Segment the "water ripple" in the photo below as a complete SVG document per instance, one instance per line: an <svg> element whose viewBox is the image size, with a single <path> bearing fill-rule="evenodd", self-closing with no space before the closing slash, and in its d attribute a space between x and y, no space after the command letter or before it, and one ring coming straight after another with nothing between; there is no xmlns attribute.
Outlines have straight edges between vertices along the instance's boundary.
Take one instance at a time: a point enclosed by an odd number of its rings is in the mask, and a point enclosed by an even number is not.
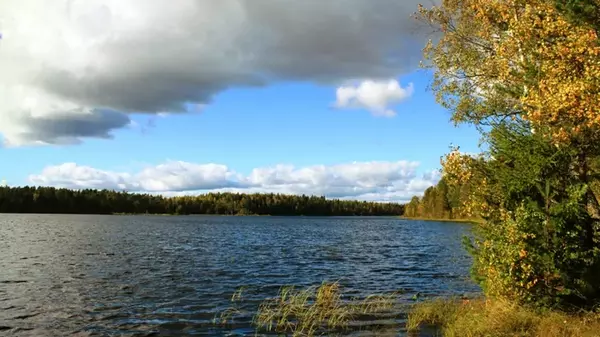
<svg viewBox="0 0 600 337"><path fill-rule="evenodd" d="M311 286L326 280L338 280L344 287L346 297L359 297L374 293L402 291L407 302L416 292L425 295L474 293L478 289L466 279L470 261L460 245L461 236L467 232L469 226L457 224L398 220L391 218L218 217L203 216L167 217L155 216L0 215L0 334L11 336L172 336L190 335L209 336L254 336L252 318L259 303L266 298L275 296L284 285ZM383 315L364 315L355 323L360 330L351 336L398 335L398 325L405 321L405 313ZM243 286L243 301L235 321L225 326L217 326L212 322L216 315L230 307L232 295Z"/></svg>

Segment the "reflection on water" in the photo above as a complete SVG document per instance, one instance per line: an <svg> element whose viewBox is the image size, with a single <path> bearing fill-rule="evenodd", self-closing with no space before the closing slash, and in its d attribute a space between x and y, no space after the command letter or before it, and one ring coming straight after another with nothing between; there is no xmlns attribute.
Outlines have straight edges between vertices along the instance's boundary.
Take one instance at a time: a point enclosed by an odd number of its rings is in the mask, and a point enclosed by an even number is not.
<svg viewBox="0 0 600 337"><path fill-rule="evenodd" d="M252 317L260 301L276 295L282 285L310 286L326 281L339 280L348 296L364 296L369 294L404 291L407 299L417 293L422 295L461 294L478 290L467 278L470 261L460 244L461 238L468 230L468 225L400 220L392 218L218 217L208 216L169 217L151 216L12 215L0 215L0 335L29 336L139 336L158 335L253 336ZM230 307L232 294L244 286L242 314L228 326L216 326L213 321L215 315ZM384 318L385 324L402 322L403 314ZM398 334L397 326L389 326L390 335ZM365 317L380 327L379 321ZM380 329L377 335L388 334ZM353 335L367 335L364 331Z"/></svg>

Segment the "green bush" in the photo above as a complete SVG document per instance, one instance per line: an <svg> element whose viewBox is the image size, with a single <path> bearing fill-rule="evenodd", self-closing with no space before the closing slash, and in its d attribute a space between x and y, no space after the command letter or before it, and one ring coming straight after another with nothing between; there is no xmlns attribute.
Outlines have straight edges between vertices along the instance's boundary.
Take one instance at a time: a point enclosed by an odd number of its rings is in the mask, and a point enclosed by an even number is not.
<svg viewBox="0 0 600 337"><path fill-rule="evenodd" d="M474 238L465 240L469 251L474 255L473 276L489 296L507 298L523 303L545 306L558 306L564 309L575 307L591 307L597 304L600 298L600 223L592 217L592 203L595 198L589 182L593 172L589 165L593 160L593 152L588 153L582 169L581 149L574 147L556 147L542 137L530 132L525 122L511 122L496 126L487 138L490 146L488 161L472 161L472 168L479 180L484 181L478 195L486 221L477 227Z"/></svg>

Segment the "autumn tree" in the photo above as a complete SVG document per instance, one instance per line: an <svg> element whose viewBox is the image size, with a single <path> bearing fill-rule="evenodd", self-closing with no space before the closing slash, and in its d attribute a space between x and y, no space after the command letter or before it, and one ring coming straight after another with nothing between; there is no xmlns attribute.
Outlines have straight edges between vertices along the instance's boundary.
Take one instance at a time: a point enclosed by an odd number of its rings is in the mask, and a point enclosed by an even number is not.
<svg viewBox="0 0 600 337"><path fill-rule="evenodd" d="M417 217L422 216L418 213L419 211L419 206L421 202L420 198L416 196L413 196L408 204L405 205L404 216L409 217Z"/></svg>
<svg viewBox="0 0 600 337"><path fill-rule="evenodd" d="M600 150L600 51L597 26L598 1L588 0L559 2L550 0L443 0L440 6L420 9L418 17L436 30L439 38L429 43L424 50L427 63L434 71L433 90L439 103L450 110L454 122L473 124L479 128L490 150L478 159L453 150L443 161L444 177L450 186L464 186L467 181L473 186L460 200L464 211L484 217L487 221L479 227L477 239L469 243L475 258L474 275L488 295L506 297L527 303L592 306L600 300L600 278L596 271L600 266L600 208L594 188L598 181Z"/></svg>
<svg viewBox="0 0 600 337"><path fill-rule="evenodd" d="M498 1L476 0L443 0L441 6L428 9L421 7L419 17L435 28L441 35L440 41L429 43L425 50L425 57L435 69L433 87L439 102L453 112L453 120L458 123L464 122L477 124L495 122L506 117L519 117L531 121L538 132L546 132L557 141L569 141L596 130L600 123L600 106L596 104L600 86L600 48L597 33L587 25L573 24L547 0L514 0Z"/></svg>
<svg viewBox="0 0 600 337"><path fill-rule="evenodd" d="M470 199L469 193L474 185L467 181L455 182L449 185L445 178L441 178L437 184L426 189L422 197L414 196L405 207L404 217L413 218L438 219L468 219L475 220L471 212L466 212L465 207L468 203Z"/></svg>

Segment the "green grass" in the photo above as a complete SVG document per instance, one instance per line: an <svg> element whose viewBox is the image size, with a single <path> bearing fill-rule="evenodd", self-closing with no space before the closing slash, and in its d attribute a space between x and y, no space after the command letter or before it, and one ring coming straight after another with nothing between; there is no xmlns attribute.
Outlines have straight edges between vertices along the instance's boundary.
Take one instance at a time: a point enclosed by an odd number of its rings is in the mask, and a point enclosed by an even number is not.
<svg viewBox="0 0 600 337"><path fill-rule="evenodd" d="M413 307L408 316L407 329L414 333L424 326L435 326L439 327L440 336L447 337L585 337L600 336L600 314L593 313L570 314L554 311L541 311L529 309L503 300L494 300L476 299L472 300L450 299L439 299L418 303Z"/></svg>

